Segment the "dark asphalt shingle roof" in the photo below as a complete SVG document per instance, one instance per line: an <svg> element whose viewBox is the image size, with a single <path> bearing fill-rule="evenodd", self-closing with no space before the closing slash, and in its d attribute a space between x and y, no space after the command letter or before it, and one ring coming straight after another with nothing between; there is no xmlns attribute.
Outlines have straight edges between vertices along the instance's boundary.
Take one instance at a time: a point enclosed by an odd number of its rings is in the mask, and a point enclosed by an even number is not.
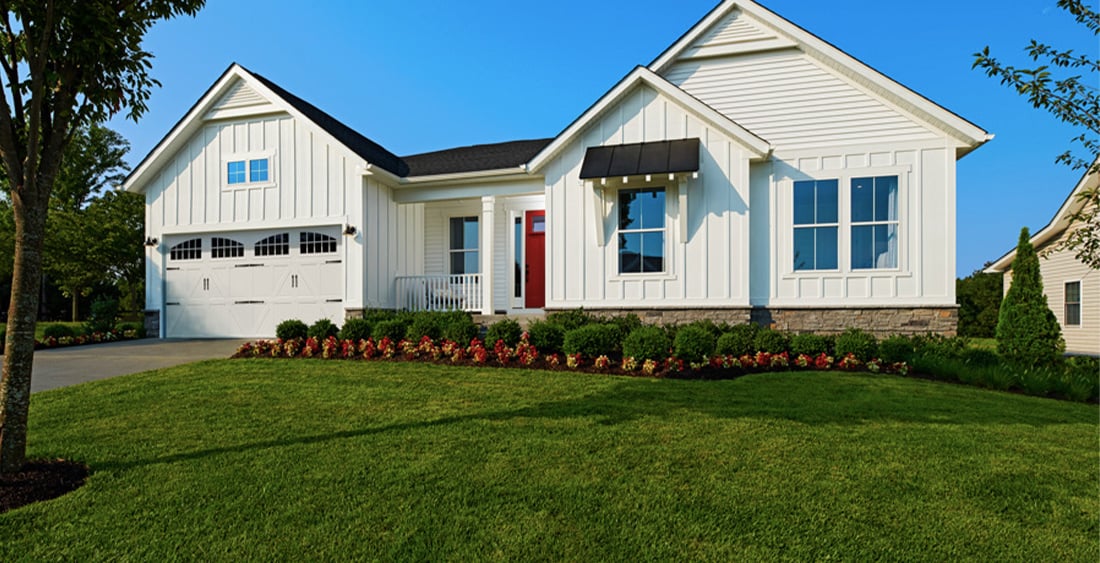
<svg viewBox="0 0 1100 563"><path fill-rule="evenodd" d="M259 81L316 124L369 163L380 167L400 177L408 176L409 166L400 158L373 141L355 131L311 104L287 91L268 79L256 73L248 71Z"/></svg>
<svg viewBox="0 0 1100 563"><path fill-rule="evenodd" d="M422 176L515 168L527 163L554 139L525 140L463 147L401 157L409 168L408 176Z"/></svg>

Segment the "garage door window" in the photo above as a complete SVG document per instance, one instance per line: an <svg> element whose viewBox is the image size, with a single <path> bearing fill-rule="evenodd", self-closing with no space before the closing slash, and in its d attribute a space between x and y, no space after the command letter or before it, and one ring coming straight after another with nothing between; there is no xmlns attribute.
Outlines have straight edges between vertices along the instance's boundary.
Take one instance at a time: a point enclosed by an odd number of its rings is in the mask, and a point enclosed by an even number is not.
<svg viewBox="0 0 1100 563"><path fill-rule="evenodd" d="M254 248L254 252L255 256L268 256L289 255L289 233L282 233L267 237L257 242Z"/></svg>
<svg viewBox="0 0 1100 563"><path fill-rule="evenodd" d="M212 257L216 259L223 258L238 258L244 256L244 245L237 241L230 239L218 237L213 237L211 240Z"/></svg>
<svg viewBox="0 0 1100 563"><path fill-rule="evenodd" d="M330 254L337 252L337 242L335 238L324 234L313 232L302 232L300 235L300 254Z"/></svg>
<svg viewBox="0 0 1100 563"><path fill-rule="evenodd" d="M195 238L177 244L170 248L169 258L174 261L191 260L201 260L202 238Z"/></svg>

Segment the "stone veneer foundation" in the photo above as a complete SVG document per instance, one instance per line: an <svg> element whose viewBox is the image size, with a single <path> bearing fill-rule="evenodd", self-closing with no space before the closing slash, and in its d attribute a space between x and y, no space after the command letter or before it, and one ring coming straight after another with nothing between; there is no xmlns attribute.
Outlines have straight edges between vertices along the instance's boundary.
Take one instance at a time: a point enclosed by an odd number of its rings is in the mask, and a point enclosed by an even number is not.
<svg viewBox="0 0 1100 563"><path fill-rule="evenodd" d="M143 323L146 333L146 338L159 338L160 336L159 330L160 326L160 310L144 310L144 316Z"/></svg>

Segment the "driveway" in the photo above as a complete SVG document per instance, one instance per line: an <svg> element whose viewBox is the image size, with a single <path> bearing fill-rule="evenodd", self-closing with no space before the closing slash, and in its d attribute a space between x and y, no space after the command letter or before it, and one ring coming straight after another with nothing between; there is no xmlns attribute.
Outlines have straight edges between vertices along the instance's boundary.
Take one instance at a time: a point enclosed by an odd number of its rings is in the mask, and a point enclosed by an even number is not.
<svg viewBox="0 0 1100 563"><path fill-rule="evenodd" d="M245 340L148 339L35 351L32 392L40 391L149 370L164 368L206 359L229 358Z"/></svg>

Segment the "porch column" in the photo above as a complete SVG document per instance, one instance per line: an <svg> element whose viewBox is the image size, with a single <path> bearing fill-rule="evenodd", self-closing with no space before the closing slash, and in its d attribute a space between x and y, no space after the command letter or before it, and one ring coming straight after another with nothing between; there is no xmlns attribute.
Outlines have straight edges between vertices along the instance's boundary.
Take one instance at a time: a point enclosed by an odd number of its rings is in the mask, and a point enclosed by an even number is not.
<svg viewBox="0 0 1100 563"><path fill-rule="evenodd" d="M483 196L480 223L481 242L480 249L482 308L482 314L491 316L494 312L493 287L494 259L494 238L495 212L496 196Z"/></svg>

